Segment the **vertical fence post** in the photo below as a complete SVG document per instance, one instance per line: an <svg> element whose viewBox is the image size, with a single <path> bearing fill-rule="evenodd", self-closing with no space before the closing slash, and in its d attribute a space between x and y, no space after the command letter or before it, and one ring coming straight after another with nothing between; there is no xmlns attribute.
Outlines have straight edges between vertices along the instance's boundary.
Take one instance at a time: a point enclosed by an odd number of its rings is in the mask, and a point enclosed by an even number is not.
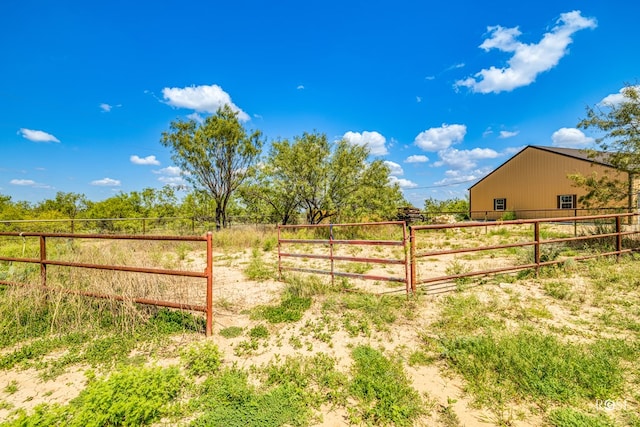
<svg viewBox="0 0 640 427"><path fill-rule="evenodd" d="M616 248L617 256L616 260L619 261L621 255L622 245L621 221L621 216L616 216L615 218L616 234Z"/></svg>
<svg viewBox="0 0 640 427"><path fill-rule="evenodd" d="M540 224L537 220L534 224L534 239L535 243L534 248L534 261L536 265L536 276L538 276L540 264Z"/></svg>
<svg viewBox="0 0 640 427"><path fill-rule="evenodd" d="M409 239L409 248L407 248L407 222L402 222L402 247L404 250L404 276L405 286L407 293L407 297L409 294L409 289L413 290L413 286L411 284L411 265L410 263L411 239ZM407 249L410 251L408 253Z"/></svg>
<svg viewBox="0 0 640 427"><path fill-rule="evenodd" d="M46 249L46 241L44 236L40 234L40 263L41 283L42 287L46 287L46 264L45 262L47 258Z"/></svg>
<svg viewBox="0 0 640 427"><path fill-rule="evenodd" d="M212 232L208 231L206 236L207 242L207 263L206 268L207 280L206 303L206 336L208 337L212 335L213 318L213 266L212 256L213 258Z"/></svg>
<svg viewBox="0 0 640 427"><path fill-rule="evenodd" d="M334 267L333 246L333 224L329 224L329 238L330 260L330 270L331 284L333 287L335 278L334 277Z"/></svg>
<svg viewBox="0 0 640 427"><path fill-rule="evenodd" d="M282 225L278 224L277 229L277 237L278 241L277 245L278 251L278 280L282 280L282 267L281 246L281 226Z"/></svg>
<svg viewBox="0 0 640 427"><path fill-rule="evenodd" d="M415 230L410 226L410 255L409 253L410 259L409 265L410 267L410 280L412 292L415 294L416 290L416 245Z"/></svg>

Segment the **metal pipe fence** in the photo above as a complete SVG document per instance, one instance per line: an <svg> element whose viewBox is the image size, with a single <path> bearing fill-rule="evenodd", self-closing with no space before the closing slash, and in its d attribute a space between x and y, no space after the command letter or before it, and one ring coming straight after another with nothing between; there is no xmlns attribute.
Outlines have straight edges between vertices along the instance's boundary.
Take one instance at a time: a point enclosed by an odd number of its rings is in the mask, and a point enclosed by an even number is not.
<svg viewBox="0 0 640 427"><path fill-rule="evenodd" d="M20 232L0 232L0 238L7 237L20 237L24 239L28 237L34 237L39 239L38 258L32 258L21 256L0 256L0 262L35 264L39 265L40 273L40 283L39 288L50 291L61 291L65 293L97 298L121 301L131 301L135 303L193 311L203 312L206 316L206 336L212 335L213 313L212 292L213 294L212 233L208 232L205 236L152 236L56 233ZM206 266L204 272L194 271L153 268L65 261L48 258L47 245L50 239L94 239L150 241L202 242L206 242ZM174 276L206 279L206 296L204 305L177 302L159 299L139 298L128 298L122 295L110 294L80 290L51 288L48 284L47 266L58 266L85 269ZM34 286L34 283L24 283L0 280L0 285L15 286Z"/></svg>
<svg viewBox="0 0 640 427"><path fill-rule="evenodd" d="M572 217L491 222L471 222L436 225L419 225L410 227L411 289L415 293L419 285L424 285L433 292L450 290L453 282L476 276L483 276L533 269L538 273L540 267L559 264L572 260L577 261L612 255L618 256L638 250L638 243L623 248L624 239L637 240L640 236L640 231L636 225L624 225L623 222L631 223L639 217L638 213L615 214ZM433 247L435 238L426 234L447 231L475 230L476 234L490 234L489 229L506 230L501 237L513 234L513 238L519 237L525 239L511 242L501 242L497 244L486 244L486 239L476 240L472 235L463 239L469 245L462 247L448 247L445 240L441 248L425 250L427 246ZM581 242L600 241L600 251L595 251L599 246L591 243L582 251L566 257L544 257L544 249L560 245L577 245ZM437 270L433 276L434 269L429 267L423 260L449 257L453 267L444 272ZM520 248L532 248L532 256L524 262L511 253ZM460 259L459 254L475 261L476 269L454 264ZM544 238L541 228L545 224L550 227L569 227L563 232L545 232L548 238ZM587 234L578 235L575 227L576 223L584 224ZM529 226L529 230L514 232L514 227ZM482 267L483 263L490 263L493 260L493 265ZM481 253L490 254L483 257Z"/></svg>
<svg viewBox="0 0 640 427"><path fill-rule="evenodd" d="M290 271L306 273L330 275L332 284L334 283L335 277L345 277L358 279L404 283L405 289L409 292L409 258L405 249L408 237L406 223L402 221L387 221L389 222L301 225L278 225L278 270L281 278L283 271ZM339 270L336 266L336 262L393 265L401 265L404 269L404 276L400 277L389 275L376 275L344 271ZM341 255L337 253L338 246L352 246L391 247L402 247L402 258L368 256L364 257L352 255ZM350 229L344 232L347 236L357 234L359 230L367 229L366 235L384 234L383 228L390 226L399 230L400 237L395 239L349 238L334 238L337 230ZM307 268L291 265L286 265L282 259L311 259L328 261L328 268ZM323 247L328 249L328 253L298 252L284 252L283 247L290 245L307 245L313 247ZM284 238L282 233L289 232L294 230L305 230L312 234L311 238L305 235L301 238ZM320 233L322 238L317 238Z"/></svg>

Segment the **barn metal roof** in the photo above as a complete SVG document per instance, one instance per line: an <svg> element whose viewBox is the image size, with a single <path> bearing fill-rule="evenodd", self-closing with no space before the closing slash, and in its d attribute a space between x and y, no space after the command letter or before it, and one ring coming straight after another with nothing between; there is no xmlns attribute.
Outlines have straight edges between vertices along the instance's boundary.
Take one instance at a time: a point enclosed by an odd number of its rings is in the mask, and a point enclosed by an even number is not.
<svg viewBox="0 0 640 427"><path fill-rule="evenodd" d="M530 147L552 152L563 155L587 161L613 167L609 160L609 153L592 150L566 148L542 146L536 146L530 145Z"/></svg>

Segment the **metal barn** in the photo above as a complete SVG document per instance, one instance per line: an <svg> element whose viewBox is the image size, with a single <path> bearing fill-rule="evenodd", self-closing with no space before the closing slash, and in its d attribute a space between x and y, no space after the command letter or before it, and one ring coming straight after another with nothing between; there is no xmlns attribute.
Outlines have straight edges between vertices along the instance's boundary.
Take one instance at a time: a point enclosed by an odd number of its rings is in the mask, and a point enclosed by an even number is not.
<svg viewBox="0 0 640 427"><path fill-rule="evenodd" d="M605 153L590 159L585 150L530 145L526 147L485 177L469 188L470 215L473 220L494 220L514 216L518 219L525 219L549 217L558 217L591 214L578 206L578 199L586 193L585 189L575 186L567 175L577 173L587 176L594 174L601 176L608 174L624 182L632 182L628 173L616 169L607 162ZM627 200L605 207L610 208L628 209L638 203L636 195L632 200ZM640 187L637 179L632 189L632 194L636 194Z"/></svg>

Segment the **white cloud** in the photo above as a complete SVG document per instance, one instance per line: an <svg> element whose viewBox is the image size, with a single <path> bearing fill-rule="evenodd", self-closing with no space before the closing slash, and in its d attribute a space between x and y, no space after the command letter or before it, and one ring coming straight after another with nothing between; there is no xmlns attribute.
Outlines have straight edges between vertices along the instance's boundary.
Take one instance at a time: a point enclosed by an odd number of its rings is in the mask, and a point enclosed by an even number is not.
<svg viewBox="0 0 640 427"><path fill-rule="evenodd" d="M122 106L122 104L112 105L105 103L101 103L99 106L99 107L102 111L103 112L107 113L112 111L114 107L115 108L118 108Z"/></svg>
<svg viewBox="0 0 640 427"><path fill-rule="evenodd" d="M462 141L466 133L466 126L458 124L450 125L444 124L440 127L436 128L431 128L420 133L415 139L415 144L422 149L426 151L436 151L445 149L449 147L453 144Z"/></svg>
<svg viewBox="0 0 640 427"><path fill-rule="evenodd" d="M420 96L416 96L416 101L417 103L421 103L422 102L422 98Z"/></svg>
<svg viewBox="0 0 640 427"><path fill-rule="evenodd" d="M487 159L497 158L500 155L495 150L486 148L475 148L471 150L459 150L450 148L448 149L439 151L440 160L434 163L434 166L441 166L446 165L456 169L466 170L471 169L477 165L477 161Z"/></svg>
<svg viewBox="0 0 640 427"><path fill-rule="evenodd" d="M168 167L153 171L153 173L160 175L157 180L164 184L176 187L186 187L187 183L184 177L185 173L178 167L174 166L170 166Z"/></svg>
<svg viewBox="0 0 640 427"><path fill-rule="evenodd" d="M557 147L574 148L583 148L593 143L595 138L587 137L581 130L574 128L561 128L552 134L552 145Z"/></svg>
<svg viewBox="0 0 640 427"><path fill-rule="evenodd" d="M152 155L142 158L136 155L132 155L131 157L130 155L130 161L135 164L140 165L160 165L160 163L156 158L154 155Z"/></svg>
<svg viewBox="0 0 640 427"><path fill-rule="evenodd" d="M35 181L27 179L12 179L10 182L11 185L23 186L37 188L50 189L54 187L52 187L46 184L39 183Z"/></svg>
<svg viewBox="0 0 640 427"><path fill-rule="evenodd" d="M602 99L598 105L611 107L615 107L626 101L630 100L624 95L624 91L627 89L626 87L621 89L618 93L609 95ZM632 88L636 90L636 91L640 91L640 86L633 86Z"/></svg>
<svg viewBox="0 0 640 427"><path fill-rule="evenodd" d="M349 131L343 135L343 139L354 145L363 145L368 146L371 155L380 156L388 154L388 151L385 145L386 141L385 137L376 131L369 132L368 130L361 133Z"/></svg>
<svg viewBox="0 0 640 427"><path fill-rule="evenodd" d="M445 71L449 71L451 70L463 68L465 67L465 63L458 63L453 65L452 65L448 67Z"/></svg>
<svg viewBox="0 0 640 427"><path fill-rule="evenodd" d="M401 165L391 161L384 161L384 164L388 167L390 171L390 175L397 176L403 175L404 173L403 169L402 169Z"/></svg>
<svg viewBox="0 0 640 427"><path fill-rule="evenodd" d="M181 177L161 176L157 179L164 184L176 187L179 186L184 186L187 182Z"/></svg>
<svg viewBox="0 0 640 427"><path fill-rule="evenodd" d="M418 187L418 184L406 179L397 178L397 177L392 175L390 176L389 177L389 181L392 185L397 183L398 184L400 188L413 188Z"/></svg>
<svg viewBox="0 0 640 427"><path fill-rule="evenodd" d="M404 162L407 163L425 163L429 161L428 157L424 155L414 155L407 157Z"/></svg>
<svg viewBox="0 0 640 427"><path fill-rule="evenodd" d="M463 184L467 184L471 182L479 179L487 175L493 169L489 168L484 168L471 171L466 171L462 172L458 170L447 170L445 173L445 178L434 183L434 185L441 186L448 185Z"/></svg>
<svg viewBox="0 0 640 427"><path fill-rule="evenodd" d="M194 113L188 114L186 117L191 120L193 120L199 123L203 123L204 121L204 119L199 113L195 112Z"/></svg>
<svg viewBox="0 0 640 427"><path fill-rule="evenodd" d="M113 179L107 177L99 180L95 180L91 182L91 185L97 186L101 186L112 187L119 186L121 185L121 181Z"/></svg>
<svg viewBox="0 0 640 427"><path fill-rule="evenodd" d="M298 90L302 90L305 89L304 85L298 85L297 88Z"/></svg>
<svg viewBox="0 0 640 427"><path fill-rule="evenodd" d="M504 155L511 156L523 150L526 146L522 145L524 146L510 147L509 147L502 151L504 152L502 154Z"/></svg>
<svg viewBox="0 0 640 427"><path fill-rule="evenodd" d="M554 68L562 57L568 53L567 46L573 42L572 35L578 31L587 28L595 28L597 24L595 19L582 17L580 10L561 14L552 30L544 34L539 43L535 44L525 44L516 40L521 34L519 27L511 28L505 28L501 26L491 26L487 28L489 36L479 47L485 50L495 49L514 54L508 61L508 66L500 68L494 66L480 71L473 76L456 82L456 87L467 87L477 93L496 93L507 91L533 83L539 74Z"/></svg>
<svg viewBox="0 0 640 427"><path fill-rule="evenodd" d="M517 136L519 133L519 131L500 131L499 138L504 139L511 138Z"/></svg>
<svg viewBox="0 0 640 427"><path fill-rule="evenodd" d="M20 128L19 132L24 138L34 142L54 142L59 143L60 141L56 137L51 134L40 130L30 130L32 129Z"/></svg>
<svg viewBox="0 0 640 427"><path fill-rule="evenodd" d="M32 180L24 179L12 179L10 182L10 184L14 185L23 186L32 186L36 185L36 182Z"/></svg>
<svg viewBox="0 0 640 427"><path fill-rule="evenodd" d="M176 166L171 166L155 171L153 171L154 173L169 176L182 176L182 172L180 168Z"/></svg>
<svg viewBox="0 0 640 427"><path fill-rule="evenodd" d="M238 113L238 119L242 121L247 121L251 118L232 102L230 95L225 92L219 85L211 85L193 86L182 88L163 88L162 93L166 103L174 107L191 109L198 112L215 113L221 107L228 105L234 112Z"/></svg>

